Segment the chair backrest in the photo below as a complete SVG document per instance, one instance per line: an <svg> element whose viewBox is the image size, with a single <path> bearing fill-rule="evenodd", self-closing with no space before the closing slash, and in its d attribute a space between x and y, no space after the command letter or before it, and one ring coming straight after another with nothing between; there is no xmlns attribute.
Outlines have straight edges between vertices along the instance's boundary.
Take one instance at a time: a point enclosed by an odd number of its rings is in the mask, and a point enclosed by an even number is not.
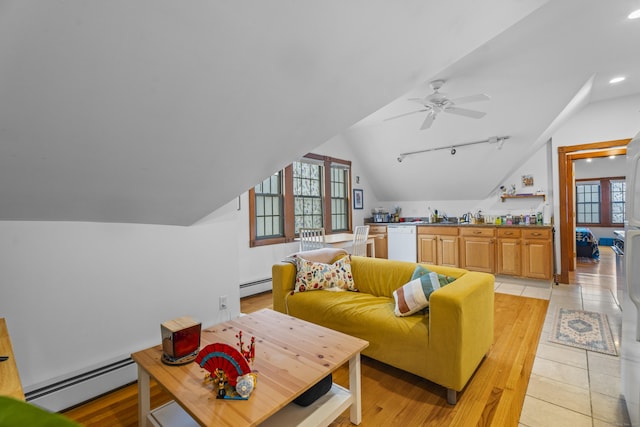
<svg viewBox="0 0 640 427"><path fill-rule="evenodd" d="M300 228L299 231L300 251L304 251L323 248L325 247L325 234L323 228Z"/></svg>
<svg viewBox="0 0 640 427"><path fill-rule="evenodd" d="M369 227L368 225L366 226L356 226L354 232L354 236L351 254L357 256L367 256L366 246L366 242L368 237Z"/></svg>

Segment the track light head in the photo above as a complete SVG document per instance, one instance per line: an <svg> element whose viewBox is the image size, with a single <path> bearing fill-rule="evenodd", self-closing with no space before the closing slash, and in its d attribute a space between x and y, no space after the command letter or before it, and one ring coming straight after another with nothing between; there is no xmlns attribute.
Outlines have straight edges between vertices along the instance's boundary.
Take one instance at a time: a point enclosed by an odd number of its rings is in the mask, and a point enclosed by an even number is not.
<svg viewBox="0 0 640 427"><path fill-rule="evenodd" d="M451 155L455 155L457 151L456 150L453 146L451 149Z"/></svg>
<svg viewBox="0 0 640 427"><path fill-rule="evenodd" d="M405 156L400 155L402 156L397 157L397 161L400 163L403 161Z"/></svg>

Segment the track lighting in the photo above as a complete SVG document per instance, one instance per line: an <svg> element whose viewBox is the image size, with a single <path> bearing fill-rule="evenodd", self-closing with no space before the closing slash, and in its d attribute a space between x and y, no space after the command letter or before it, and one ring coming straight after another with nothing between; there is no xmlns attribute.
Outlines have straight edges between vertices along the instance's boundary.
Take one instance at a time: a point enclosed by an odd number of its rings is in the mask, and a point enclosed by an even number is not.
<svg viewBox="0 0 640 427"><path fill-rule="evenodd" d="M511 137L509 136L494 136L485 140L469 142L465 143L457 144L454 146L449 146L439 147L416 151L411 152L401 153L397 158L397 162L402 162L404 158L410 155L418 154L433 151L441 150L445 149L449 149L452 156L457 153L457 148L467 146L484 143L497 144L497 149L501 149L505 141Z"/></svg>

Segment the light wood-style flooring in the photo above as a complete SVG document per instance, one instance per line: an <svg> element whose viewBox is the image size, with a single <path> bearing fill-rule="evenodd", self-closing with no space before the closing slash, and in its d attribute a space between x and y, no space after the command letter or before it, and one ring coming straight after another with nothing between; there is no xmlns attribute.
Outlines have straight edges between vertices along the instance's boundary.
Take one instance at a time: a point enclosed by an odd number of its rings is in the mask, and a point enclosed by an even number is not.
<svg viewBox="0 0 640 427"><path fill-rule="evenodd" d="M496 294L495 321L495 344L467 387L459 396L459 403L454 406L447 404L445 389L428 381L368 358L362 359L363 426L396 425L424 426L428 425L449 426L467 425L490 426L517 426L540 333L548 305L546 300L520 297L504 294ZM65 412L67 416L87 426L137 426L137 385L133 384ZM248 313L271 305L271 293L266 293L242 299L241 310ZM152 407L162 404L171 398L155 383L152 387ZM334 372L334 381L344 386L348 386L348 369L345 365ZM344 413L331 426L350 426L348 413Z"/></svg>

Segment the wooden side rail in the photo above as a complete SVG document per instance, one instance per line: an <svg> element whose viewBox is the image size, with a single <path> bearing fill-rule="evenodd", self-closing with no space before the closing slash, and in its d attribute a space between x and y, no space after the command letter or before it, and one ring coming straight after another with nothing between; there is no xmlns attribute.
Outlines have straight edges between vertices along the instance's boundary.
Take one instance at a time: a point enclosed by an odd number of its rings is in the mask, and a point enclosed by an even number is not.
<svg viewBox="0 0 640 427"><path fill-rule="evenodd" d="M17 399L25 400L25 398L18 371L5 319L0 317L0 395L10 396ZM9 357L4 361L4 357Z"/></svg>

